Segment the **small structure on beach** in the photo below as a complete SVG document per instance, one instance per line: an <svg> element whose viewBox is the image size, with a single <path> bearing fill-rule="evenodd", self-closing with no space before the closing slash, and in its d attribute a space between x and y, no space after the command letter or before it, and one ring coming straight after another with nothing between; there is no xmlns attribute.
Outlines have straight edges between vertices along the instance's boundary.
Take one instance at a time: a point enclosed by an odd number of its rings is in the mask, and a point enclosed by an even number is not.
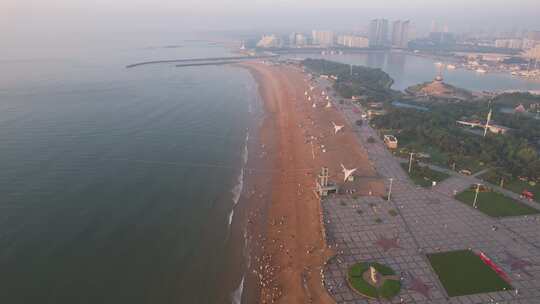
<svg viewBox="0 0 540 304"><path fill-rule="evenodd" d="M336 134L340 132L345 126L343 125L336 125L333 121L332 123L334 130L334 134Z"/></svg>
<svg viewBox="0 0 540 304"><path fill-rule="evenodd" d="M392 135L384 135L384 142L386 146L390 149L397 149L398 147L398 141L396 137Z"/></svg>
<svg viewBox="0 0 540 304"><path fill-rule="evenodd" d="M370 119L371 119L377 116L382 116L387 114L388 113L384 110L368 110L367 113L367 118Z"/></svg>
<svg viewBox="0 0 540 304"><path fill-rule="evenodd" d="M347 169L342 163L341 165L344 176L344 182L353 182L355 177L354 174L357 170L357 168L351 169Z"/></svg>
<svg viewBox="0 0 540 304"><path fill-rule="evenodd" d="M316 184L316 191L318 196L321 197L325 197L329 195L330 194L337 193L338 189L337 185L334 184L329 182L329 177L328 168L324 167L321 169L321 173L318 177Z"/></svg>

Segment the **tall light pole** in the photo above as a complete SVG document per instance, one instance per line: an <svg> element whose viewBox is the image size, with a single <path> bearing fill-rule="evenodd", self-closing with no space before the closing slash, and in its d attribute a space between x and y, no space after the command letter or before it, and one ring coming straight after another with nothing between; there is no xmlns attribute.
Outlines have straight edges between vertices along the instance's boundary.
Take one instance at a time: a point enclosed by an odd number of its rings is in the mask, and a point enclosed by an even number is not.
<svg viewBox="0 0 540 304"><path fill-rule="evenodd" d="M392 189L393 182L393 178L388 179L390 180L389 190L387 199L388 203L391 199Z"/></svg>
<svg viewBox="0 0 540 304"><path fill-rule="evenodd" d="M491 104L493 100L492 98L489 102L490 111L489 112L487 116L486 125L485 125L483 137L486 137L488 129L489 129L489 125L491 121L492 113L492 111Z"/></svg>
<svg viewBox="0 0 540 304"><path fill-rule="evenodd" d="M481 184L477 184L475 195L473 203L473 206L476 210L477 206L477 202L479 191Z"/></svg>
<svg viewBox="0 0 540 304"><path fill-rule="evenodd" d="M411 173L412 169L412 164L414 152L413 154L411 151L410 156L409 165L408 172Z"/></svg>

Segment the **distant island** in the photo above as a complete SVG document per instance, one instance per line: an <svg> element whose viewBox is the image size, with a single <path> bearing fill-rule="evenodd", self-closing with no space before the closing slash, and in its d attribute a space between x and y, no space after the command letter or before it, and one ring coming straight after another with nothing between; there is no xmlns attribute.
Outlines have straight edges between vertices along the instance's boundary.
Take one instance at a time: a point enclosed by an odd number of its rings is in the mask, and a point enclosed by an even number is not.
<svg viewBox="0 0 540 304"><path fill-rule="evenodd" d="M409 95L414 98L418 101L464 101L470 101L476 97L470 91L453 86L444 82L443 82L442 78L437 78L431 82L427 82L409 87L404 91Z"/></svg>

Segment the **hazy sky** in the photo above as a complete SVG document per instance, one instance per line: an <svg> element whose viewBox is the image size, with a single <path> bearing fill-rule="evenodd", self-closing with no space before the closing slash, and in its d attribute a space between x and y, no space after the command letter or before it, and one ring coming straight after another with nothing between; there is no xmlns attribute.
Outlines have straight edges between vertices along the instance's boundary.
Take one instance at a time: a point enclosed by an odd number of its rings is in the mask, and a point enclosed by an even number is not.
<svg viewBox="0 0 540 304"><path fill-rule="evenodd" d="M129 29L160 28L189 31L194 30L264 29L273 30L287 29L332 28L337 29L362 28L370 18L384 17L390 19L411 19L417 26L420 31L428 27L432 19L448 24L451 30L463 31L470 27L523 28L540 29L540 0L455 0L449 1L437 0L193 0L0 0L0 26L5 34L23 32L31 32L37 34L41 31L65 32L74 31L89 31L93 29L125 30Z"/></svg>

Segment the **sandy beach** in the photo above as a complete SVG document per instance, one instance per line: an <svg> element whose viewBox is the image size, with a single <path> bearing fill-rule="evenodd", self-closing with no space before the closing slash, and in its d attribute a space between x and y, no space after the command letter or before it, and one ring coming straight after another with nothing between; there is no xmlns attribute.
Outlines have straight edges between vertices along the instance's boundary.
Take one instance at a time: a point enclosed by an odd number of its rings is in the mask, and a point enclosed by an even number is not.
<svg viewBox="0 0 540 304"><path fill-rule="evenodd" d="M257 62L241 64L256 78L266 113L260 132L260 155L251 157L270 157L271 166L264 175L261 171L251 173L253 179L270 180L270 192L257 194L257 189L247 189L251 200L268 200L267 205L260 208L258 213L249 214L248 221L253 258L251 268L251 285L257 285L261 303L334 303L322 285L321 273L325 263L334 253L325 243L321 203L314 191L316 178L323 166L329 168L330 180L346 188L347 192L359 195L382 195L385 189L351 128L335 107L327 107L326 92L313 86L308 76L297 67L282 65L273 65ZM344 183L341 163L348 168L358 168L355 181ZM335 134L333 123L344 126L343 130Z"/></svg>

